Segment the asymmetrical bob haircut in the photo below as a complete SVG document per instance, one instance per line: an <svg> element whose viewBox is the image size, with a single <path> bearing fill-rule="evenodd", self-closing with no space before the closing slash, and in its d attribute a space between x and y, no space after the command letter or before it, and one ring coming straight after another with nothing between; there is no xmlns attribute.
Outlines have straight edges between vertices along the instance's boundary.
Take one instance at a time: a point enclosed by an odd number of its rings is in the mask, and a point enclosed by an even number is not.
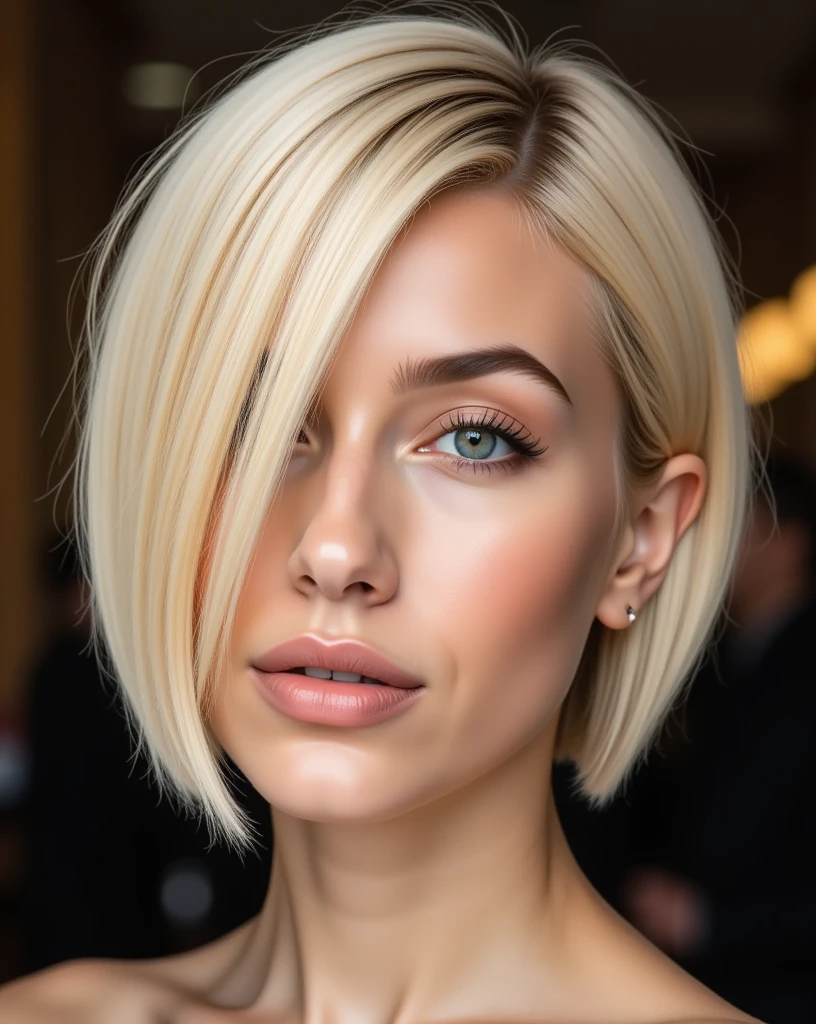
<svg viewBox="0 0 816 1024"><path fill-rule="evenodd" d="M724 596L737 546L751 474L749 426L737 365L732 290L712 224L669 135L639 97L611 72L562 48L533 50L470 17L443 12L438 16L382 15L326 30L260 58L214 103L183 125L128 190L98 247L90 279L88 374L78 480L78 517L99 634L160 784L239 847L249 843L251 827L230 796L222 752L207 723L213 686L257 536L282 479L292 445L367 286L396 236L427 201L447 189L494 188L514 197L529 223L582 264L593 282L597 343L619 380L623 416L616 470L622 515L632 481L655 479L667 457L696 452L708 466L708 491L701 514L679 543L667 576L631 630L607 630L596 621L580 670L562 708L557 756L575 761L584 792L599 801L611 794L646 747L694 664ZM207 585L200 585L203 557L208 561Z"/></svg>

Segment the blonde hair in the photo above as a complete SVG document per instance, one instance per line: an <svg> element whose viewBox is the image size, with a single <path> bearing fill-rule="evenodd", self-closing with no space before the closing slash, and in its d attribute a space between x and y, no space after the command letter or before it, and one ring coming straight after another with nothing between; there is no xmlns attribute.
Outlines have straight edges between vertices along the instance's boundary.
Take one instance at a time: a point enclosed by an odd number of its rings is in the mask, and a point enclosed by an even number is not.
<svg viewBox="0 0 816 1024"><path fill-rule="evenodd" d="M508 189L535 223L591 272L600 343L619 379L624 408L619 479L652 477L675 452L697 452L709 466L708 494L701 514L679 543L664 583L629 631L596 630L562 712L557 756L575 760L585 792L599 800L614 791L652 736L693 665L721 602L735 552L749 480L749 436L734 344L734 312L713 228L669 136L634 92L602 68L558 49L531 52L471 19L384 16L364 19L257 62L232 89L178 132L129 191L99 244L90 284L89 321L90 358L77 506L100 632L159 781L237 845L246 844L251 828L230 796L220 765L223 755L207 724L213 682L257 536L280 482L292 443L366 288L396 235L428 199L451 186ZM210 556L207 586L196 593L205 548Z"/></svg>

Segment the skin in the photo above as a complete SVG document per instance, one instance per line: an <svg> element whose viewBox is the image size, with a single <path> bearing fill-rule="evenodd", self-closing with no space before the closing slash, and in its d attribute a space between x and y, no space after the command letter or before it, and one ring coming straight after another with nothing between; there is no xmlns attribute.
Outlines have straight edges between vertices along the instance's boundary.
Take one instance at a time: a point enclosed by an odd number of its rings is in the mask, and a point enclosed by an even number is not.
<svg viewBox="0 0 816 1024"><path fill-rule="evenodd" d="M273 808L277 860L261 915L216 944L180 957L140 965L80 964L51 975L54 990L74 984L130 986L180 1024L249 1020L349 1024L428 1024L441 1021L656 1022L749 1020L677 969L606 906L584 880L567 847L551 801L549 778L558 714L595 617L611 629L629 628L626 605L641 609L660 585L677 541L699 512L705 489L705 466L692 454L671 458L657 482L628 494L628 516L616 534L613 460L622 407L615 379L593 340L587 273L566 255L525 228L510 199L497 191L443 196L420 213L387 258L340 350L312 424L301 438L280 496L269 514L243 591L211 721L217 737ZM292 722L262 700L248 665L261 651L306 632L364 639L426 681L426 691L406 713L378 726L341 730ZM396 396L388 384L398 363L508 343L518 345L546 364L565 386L571 403L536 381L512 372ZM484 473L456 469L449 415L457 409L475 416L498 409L547 448L541 457ZM512 449L500 443L489 458L508 461Z"/></svg>

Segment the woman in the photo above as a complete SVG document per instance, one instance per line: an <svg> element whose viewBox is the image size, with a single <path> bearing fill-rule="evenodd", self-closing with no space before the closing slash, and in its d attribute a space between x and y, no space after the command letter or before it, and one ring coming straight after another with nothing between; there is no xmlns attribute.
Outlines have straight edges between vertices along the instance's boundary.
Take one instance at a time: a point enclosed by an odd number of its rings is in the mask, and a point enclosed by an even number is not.
<svg viewBox="0 0 816 1024"><path fill-rule="evenodd" d="M734 347L733 310L710 224L669 143L636 98L609 74L565 54L523 52L482 26L452 19L367 18L263 62L169 144L125 200L101 246L91 289L89 394L80 479L80 510L100 632L162 786L200 808L214 832L246 848L252 831L231 800L220 765L226 752L271 804L278 853L262 913L218 942L178 958L128 965L102 961L70 965L6 990L7 1005L86 1020L279 1021L725 1022L749 1019L689 978L619 919L591 889L572 859L553 808L548 782L553 758L575 760L585 792L601 802L618 787L656 729L706 639L732 564L748 483L748 430Z"/></svg>

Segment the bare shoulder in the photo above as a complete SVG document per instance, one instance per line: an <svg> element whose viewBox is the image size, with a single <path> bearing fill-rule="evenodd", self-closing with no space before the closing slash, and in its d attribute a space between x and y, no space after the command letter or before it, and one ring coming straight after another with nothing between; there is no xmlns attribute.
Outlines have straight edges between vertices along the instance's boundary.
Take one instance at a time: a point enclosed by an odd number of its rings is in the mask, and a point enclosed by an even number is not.
<svg viewBox="0 0 816 1024"><path fill-rule="evenodd" d="M637 994L624 1003L624 992L619 992L620 1001L611 1005L630 1006L635 1016L655 1024L763 1024L759 1020L744 1013L695 979L653 946L648 945L637 959L637 969L620 975L623 980L637 983ZM655 1020L654 1012L658 1007L660 1016ZM650 1014L649 1005L653 1008Z"/></svg>
<svg viewBox="0 0 816 1024"><path fill-rule="evenodd" d="M588 886L586 901L576 900L577 910L573 962L581 964L581 989L593 993L582 1015L588 1019L616 1024L762 1024L726 1001L689 974L651 943L610 907Z"/></svg>
<svg viewBox="0 0 816 1024"><path fill-rule="evenodd" d="M675 1020L664 1022L664 1024L764 1024L756 1018L734 1011L734 1015L710 1017L697 1017L680 1020Z"/></svg>
<svg viewBox="0 0 816 1024"><path fill-rule="evenodd" d="M142 961L92 960L71 961L26 977L0 988L0 1021L4 1024L155 1024L176 1019L183 1007L203 1004L212 983L230 969L240 954L252 922L248 923L220 939L187 953L159 959Z"/></svg>
<svg viewBox="0 0 816 1024"><path fill-rule="evenodd" d="M716 1017L698 1017L662 1022L659 1024L764 1024L756 1018L741 1014L738 1015L725 1017L720 1016Z"/></svg>
<svg viewBox="0 0 816 1024"><path fill-rule="evenodd" d="M159 994L158 988L131 971L129 965L103 961L74 961L27 976L0 989L0 1019L6 1024L101 1024L118 1021L122 1024L152 1024L157 1018L151 1012Z"/></svg>
<svg viewBox="0 0 816 1024"><path fill-rule="evenodd" d="M161 961L133 961L84 960L65 963L23 978L0 989L0 1020L5 1024L160 1024L176 1019L182 1009L198 1003L202 994L196 986L184 983L189 972L189 959L174 970L174 964Z"/></svg>

